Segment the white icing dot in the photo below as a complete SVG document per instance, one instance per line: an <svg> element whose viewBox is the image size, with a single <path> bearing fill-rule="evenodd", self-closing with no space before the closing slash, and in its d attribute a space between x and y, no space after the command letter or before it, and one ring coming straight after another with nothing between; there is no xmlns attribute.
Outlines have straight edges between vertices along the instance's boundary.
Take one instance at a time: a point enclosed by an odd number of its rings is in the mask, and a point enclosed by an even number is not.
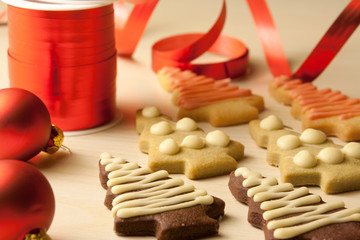
<svg viewBox="0 0 360 240"><path fill-rule="evenodd" d="M193 131L197 129L197 124L193 119L185 117L185 118L180 119L176 124L176 130L183 131Z"/></svg>
<svg viewBox="0 0 360 240"><path fill-rule="evenodd" d="M158 108L153 106L149 106L151 107L147 107L143 108L142 113L143 116L147 117L152 118L160 116L160 112Z"/></svg>
<svg viewBox="0 0 360 240"><path fill-rule="evenodd" d="M100 156L101 159L110 159L114 157L109 153L107 152L103 152Z"/></svg>
<svg viewBox="0 0 360 240"><path fill-rule="evenodd" d="M195 149L199 149L203 147L204 145L204 140L199 137L200 136L194 135L189 135L184 138L181 145L182 147L186 147Z"/></svg>
<svg viewBox="0 0 360 240"><path fill-rule="evenodd" d="M305 150L301 150L295 155L293 160L295 164L301 167L306 168L311 168L317 165L317 160L314 155L309 152L310 151Z"/></svg>
<svg viewBox="0 0 360 240"><path fill-rule="evenodd" d="M260 125L261 128L267 130L278 130L283 128L284 126L282 120L278 117L274 115L271 115L261 120Z"/></svg>
<svg viewBox="0 0 360 240"><path fill-rule="evenodd" d="M171 139L167 139L160 143L159 147L159 151L162 153L170 155L173 155L179 152L180 149L178 145L175 141L176 140Z"/></svg>
<svg viewBox="0 0 360 240"><path fill-rule="evenodd" d="M324 162L331 164L337 164L343 162L344 158L343 159L343 154L341 150L337 148L331 147L327 147L323 149L318 153L317 158Z"/></svg>
<svg viewBox="0 0 360 240"><path fill-rule="evenodd" d="M206 143L210 145L214 145L224 147L228 145L230 141L230 139L228 135L222 131L218 130L214 130L216 131L209 132L206 136Z"/></svg>
<svg viewBox="0 0 360 240"><path fill-rule="evenodd" d="M283 150L289 150L297 148L301 143L298 137L294 135L288 134L290 135L285 135L278 138L277 143L278 147Z"/></svg>
<svg viewBox="0 0 360 240"><path fill-rule="evenodd" d="M326 134L323 132L315 129L309 128L305 130L301 133L300 139L303 143L312 144L320 144L325 142L327 138Z"/></svg>
<svg viewBox="0 0 360 240"><path fill-rule="evenodd" d="M345 145L342 150L344 154L355 158L360 159L360 143L356 142L350 142Z"/></svg>
<svg viewBox="0 0 360 240"><path fill-rule="evenodd" d="M150 129L150 132L155 135L165 135L169 134L173 132L173 130L170 124L166 121L162 121L152 125Z"/></svg>

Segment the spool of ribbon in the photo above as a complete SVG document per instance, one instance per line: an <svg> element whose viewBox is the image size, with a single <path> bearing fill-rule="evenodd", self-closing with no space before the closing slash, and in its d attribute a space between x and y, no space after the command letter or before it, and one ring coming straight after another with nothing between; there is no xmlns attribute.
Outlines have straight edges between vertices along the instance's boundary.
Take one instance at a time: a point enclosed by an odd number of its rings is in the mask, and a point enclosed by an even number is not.
<svg viewBox="0 0 360 240"><path fill-rule="evenodd" d="M257 32L269 67L274 77L282 75L292 76L296 78L300 78L303 82L308 82L312 81L319 76L337 54L358 26L360 22L360 0L353 0L349 3L330 27L322 38L298 70L293 73L288 63L281 41L278 31L275 25L268 7L265 0L246 0L253 16Z"/></svg>
<svg viewBox="0 0 360 240"><path fill-rule="evenodd" d="M8 54L10 86L23 88L32 92L41 98L49 110L53 123L66 131L70 131L95 127L103 124L113 119L115 112L115 102L116 52L114 34L114 12L112 4L103 6L104 2L108 4L112 1L91 1L91 3L77 5L73 4L66 5L53 3L49 4L44 1L38 3L22 0L12 0L8 2L9 45ZM88 7L96 7L88 9L82 9ZM56 5L61 5L61 9Z"/></svg>

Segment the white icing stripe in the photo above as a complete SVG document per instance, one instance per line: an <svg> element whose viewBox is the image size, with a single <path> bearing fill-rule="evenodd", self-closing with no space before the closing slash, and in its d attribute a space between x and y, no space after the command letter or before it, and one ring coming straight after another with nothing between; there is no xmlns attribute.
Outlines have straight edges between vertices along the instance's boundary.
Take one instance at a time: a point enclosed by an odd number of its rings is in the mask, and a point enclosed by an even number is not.
<svg viewBox="0 0 360 240"><path fill-rule="evenodd" d="M321 198L316 195L309 195L309 190L305 187L294 190L291 184L276 184L273 178L263 178L261 175L246 168L240 168L235 171L235 176L240 176L244 177L243 186L249 188L247 193L249 197L253 197L255 201L261 202L260 208L264 211L263 218L268 221L267 228L274 231L274 237L278 239L284 239L291 238L324 226L336 223L340 223L354 221L360 221L360 208L354 208L344 209L344 202L321 203ZM290 214L298 214L298 215L281 219L275 219ZM328 211L337 210L336 212L328 213Z"/></svg>
<svg viewBox="0 0 360 240"><path fill-rule="evenodd" d="M121 163L107 154L102 154L101 164L105 165L105 169L113 169L108 175L109 179L107 185L111 187L111 192L119 195L114 198L113 203L112 214L122 218L127 218L137 216L153 214L178 209L185 208L201 204L209 205L213 203L213 197L207 194L206 190L197 190L191 185L185 185L182 179L172 179L168 177L168 172L163 170L155 172L151 172L149 168L141 168L135 163L126 163L125 161ZM117 163L112 163L113 159Z"/></svg>

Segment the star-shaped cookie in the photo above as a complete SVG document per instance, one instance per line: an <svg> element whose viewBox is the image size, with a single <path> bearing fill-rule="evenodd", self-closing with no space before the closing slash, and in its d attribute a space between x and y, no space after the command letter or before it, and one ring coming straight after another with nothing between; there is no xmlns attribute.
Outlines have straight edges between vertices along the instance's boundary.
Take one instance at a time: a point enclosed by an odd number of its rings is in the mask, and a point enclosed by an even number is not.
<svg viewBox="0 0 360 240"><path fill-rule="evenodd" d="M322 132L311 128L304 130L301 134L285 128L281 120L275 116L272 115L262 120L254 120L249 123L250 134L257 144L262 147L267 148L267 162L272 165L280 167L280 176L282 181L291 183L296 186L313 185L319 186L325 193L336 193L360 189L360 143L356 142L351 142L343 146L336 144Z"/></svg>
<svg viewBox="0 0 360 240"><path fill-rule="evenodd" d="M231 140L227 134L222 131L218 130L213 131L206 134L202 129L198 128L197 123L193 120L189 118L183 118L176 122L171 121L168 117L161 114L157 108L153 107L147 107L137 112L136 121L136 130L140 133L139 144L139 149L143 152L149 154L148 165L152 171L162 170L166 170L170 173L184 173L187 178L194 179L206 178L230 173L233 170L237 168L237 162L244 156L244 147L241 143Z"/></svg>

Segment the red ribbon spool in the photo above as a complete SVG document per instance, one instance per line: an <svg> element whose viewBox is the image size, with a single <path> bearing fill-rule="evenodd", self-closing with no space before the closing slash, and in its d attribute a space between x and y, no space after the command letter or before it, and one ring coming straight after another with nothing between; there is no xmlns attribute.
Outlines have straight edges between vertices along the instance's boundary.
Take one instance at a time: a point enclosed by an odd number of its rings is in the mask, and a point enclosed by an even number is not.
<svg viewBox="0 0 360 240"><path fill-rule="evenodd" d="M79 130L99 126L113 119L116 105L115 99L116 89L116 52L114 34L114 11L112 5L92 9L69 11L48 11L24 9L8 5L9 45L8 54L10 86L23 88L32 92L41 98L50 112L52 122L65 131Z"/></svg>

